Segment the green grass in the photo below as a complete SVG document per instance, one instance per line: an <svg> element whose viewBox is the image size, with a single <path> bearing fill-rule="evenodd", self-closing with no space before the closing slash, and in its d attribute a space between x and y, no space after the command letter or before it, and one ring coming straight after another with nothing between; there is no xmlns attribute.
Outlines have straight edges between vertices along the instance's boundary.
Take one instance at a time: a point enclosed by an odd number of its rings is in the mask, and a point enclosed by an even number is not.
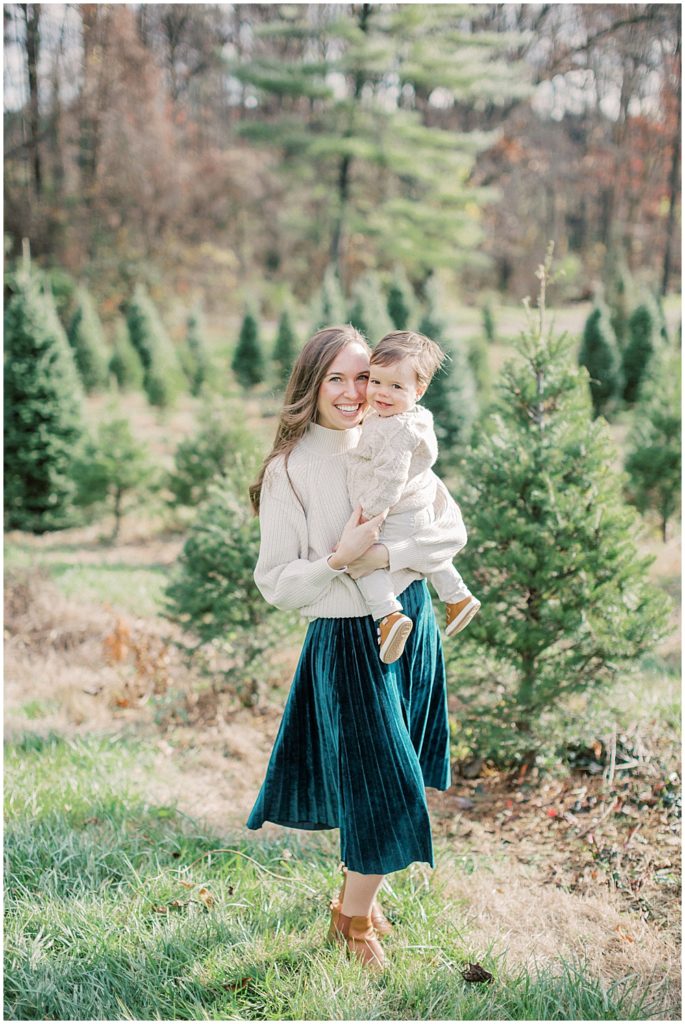
<svg viewBox="0 0 685 1024"><path fill-rule="evenodd" d="M5 569L24 569L39 564L66 596L76 598L85 604L107 604L127 610L132 614L143 616L154 616L159 614L162 596L171 568L167 565L153 564L138 566L126 563L84 562L68 558L74 548L63 544L64 552L57 546L51 547L49 553L36 550L22 543L5 543Z"/></svg>
<svg viewBox="0 0 685 1024"><path fill-rule="evenodd" d="M152 751L135 739L96 737L73 740L27 734L6 747L5 1019L359 1019L545 1019L642 1019L653 1010L630 977L608 988L586 973L581 962L560 962L556 972L508 967L504 954L494 955L463 927L463 907L451 903L448 914L435 876L416 865L396 875L382 902L397 928L385 944L390 962L382 977L371 976L339 949L326 946L327 902L339 883L332 835L289 833L277 841L213 836L172 807L151 805L127 780L131 764L151 771ZM491 985L468 984L461 978L461 965L477 959L496 976ZM464 866L446 847L437 856L449 859L455 872ZM210 908L198 897L201 885L215 898ZM206 855L220 846L235 852Z"/></svg>

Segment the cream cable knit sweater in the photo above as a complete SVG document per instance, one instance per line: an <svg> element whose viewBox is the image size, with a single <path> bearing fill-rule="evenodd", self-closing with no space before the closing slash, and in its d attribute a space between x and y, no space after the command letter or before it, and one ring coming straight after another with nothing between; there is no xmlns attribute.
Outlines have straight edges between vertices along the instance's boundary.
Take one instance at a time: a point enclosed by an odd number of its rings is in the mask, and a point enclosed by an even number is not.
<svg viewBox="0 0 685 1024"><path fill-rule="evenodd" d="M438 457L438 448L431 411L424 407L415 404L410 410L385 418L374 411L369 412L363 421L360 443L350 452L348 459L348 488L353 505L361 504L365 517L371 518L389 508L394 513L402 513L429 507L435 501L436 477L430 470Z"/></svg>
<svg viewBox="0 0 685 1024"><path fill-rule="evenodd" d="M352 511L347 486L347 455L359 443L361 428L338 431L312 424L292 451L288 464L288 473L302 505L289 484L283 457L274 458L265 475L260 502L261 543L254 579L266 601L282 609L298 609L305 618L365 617L369 611L355 583L345 571L333 569L326 563ZM436 520L418 536L387 545L394 588L398 595L414 580L452 558L466 544L466 534L460 510L437 477Z"/></svg>

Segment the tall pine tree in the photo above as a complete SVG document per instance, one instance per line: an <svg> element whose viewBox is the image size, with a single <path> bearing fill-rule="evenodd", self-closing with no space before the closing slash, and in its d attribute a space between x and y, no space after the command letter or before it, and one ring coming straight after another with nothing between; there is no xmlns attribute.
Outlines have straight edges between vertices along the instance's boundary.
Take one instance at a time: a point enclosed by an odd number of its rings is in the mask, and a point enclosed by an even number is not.
<svg viewBox="0 0 685 1024"><path fill-rule="evenodd" d="M165 407L171 405L185 388L185 380L176 351L157 310L146 289L143 285L138 284L126 308L126 317L131 342L139 355L144 369L144 388L151 404L156 406Z"/></svg>
<svg viewBox="0 0 685 1024"><path fill-rule="evenodd" d="M280 385L285 385L288 379L296 357L296 340L287 308L282 313L278 323L277 334L272 358L276 366Z"/></svg>
<svg viewBox="0 0 685 1024"><path fill-rule="evenodd" d="M292 188L318 197L317 225L327 239L330 257L344 281L351 240L363 237L376 252L377 262L391 265L399 258L408 269L423 272L436 265L454 266L469 259L481 232L470 209L489 200L491 192L466 183L477 154L495 138L485 133L457 131L446 110L477 98L495 105L528 93L526 66L503 58L511 39L480 31L466 6L362 4L352 5L276 5L274 21L260 28L259 37L271 43L270 56L231 62L230 72L242 82L254 109L263 113L259 120L244 119L238 127L245 136L280 150L283 171L289 174ZM440 94L440 108L431 102Z"/></svg>
<svg viewBox="0 0 685 1024"><path fill-rule="evenodd" d="M41 293L34 278L25 271L17 276L15 293L5 309L4 428L5 463L4 494L6 528L40 533L73 525L76 488L72 473L73 462L84 442L83 393L71 350L50 296Z"/></svg>
<svg viewBox="0 0 685 1024"><path fill-rule="evenodd" d="M76 308L69 325L68 338L74 353L75 362L85 389L90 392L107 389L109 379L108 354L102 325L93 299L87 290L81 286L76 293Z"/></svg>
<svg viewBox="0 0 685 1024"><path fill-rule="evenodd" d="M505 761L532 757L543 741L550 710L560 708L565 699L616 679L663 635L667 619L667 598L648 582L649 559L640 556L634 542L640 526L636 514L623 502L621 474L612 469L616 455L606 423L593 419L585 369L573 367L572 342L556 335L547 321L545 294L552 254L538 271L542 284L536 315L529 311L529 323L518 344L519 356L504 368L494 422L466 456L460 501L469 530L469 543L459 558L460 569L483 605L459 644L458 687L467 707L461 725L478 728L487 753Z"/></svg>
<svg viewBox="0 0 685 1024"><path fill-rule="evenodd" d="M257 320L252 311L247 311L242 322L239 338L234 354L231 365L240 386L248 390L265 380L265 367Z"/></svg>
<svg viewBox="0 0 685 1024"><path fill-rule="evenodd" d="M643 302L633 310L628 320L627 329L628 340L623 353L623 397L627 403L632 404L637 401L641 381L646 372L654 350L657 328L655 312L647 302Z"/></svg>
<svg viewBox="0 0 685 1024"><path fill-rule="evenodd" d="M144 372L141 360L131 342L127 324L123 318L119 318L115 324L114 333L114 348L109 364L109 372L115 379L120 390L125 391L139 390L143 388Z"/></svg>
<svg viewBox="0 0 685 1024"><path fill-rule="evenodd" d="M622 380L619 355L616 340L607 312L603 306L599 305L592 310L586 322L578 357L579 365L586 367L590 378L589 383L595 416L608 412L621 392Z"/></svg>
<svg viewBox="0 0 685 1024"><path fill-rule="evenodd" d="M630 499L641 511L654 510L659 516L663 541L667 539L668 523L680 507L681 489L681 358L679 352L663 345L653 357L649 374L643 383L635 410L634 424L628 436L625 468L629 476L628 492Z"/></svg>

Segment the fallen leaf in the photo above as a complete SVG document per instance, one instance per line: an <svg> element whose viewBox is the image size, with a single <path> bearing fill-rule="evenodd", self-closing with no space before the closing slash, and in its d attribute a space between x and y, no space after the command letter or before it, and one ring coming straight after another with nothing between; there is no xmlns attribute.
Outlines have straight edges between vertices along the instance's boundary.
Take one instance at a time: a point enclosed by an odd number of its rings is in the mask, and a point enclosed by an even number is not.
<svg viewBox="0 0 685 1024"><path fill-rule="evenodd" d="M461 972L463 979L468 982L489 982L493 981L493 975L484 969L480 963L469 963Z"/></svg>

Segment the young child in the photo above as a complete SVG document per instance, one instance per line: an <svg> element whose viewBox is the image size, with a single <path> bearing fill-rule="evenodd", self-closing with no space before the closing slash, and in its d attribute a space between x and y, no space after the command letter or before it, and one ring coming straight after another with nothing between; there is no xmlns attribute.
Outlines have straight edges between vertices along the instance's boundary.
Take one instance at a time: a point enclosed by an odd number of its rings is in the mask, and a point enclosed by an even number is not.
<svg viewBox="0 0 685 1024"><path fill-rule="evenodd" d="M370 409L364 420L359 445L348 455L348 488L354 508L361 504L364 521L389 508L380 540L400 540L412 536L432 522L437 479L431 469L437 458L438 448L431 412L417 404L445 357L439 346L424 335L411 331L398 331L387 335L378 343L371 356L367 399ZM375 571L355 581L376 620L381 661L390 664L400 657L414 625L394 593L389 569ZM462 630L479 610L481 604L470 592L451 561L427 576L446 607L446 635L450 636Z"/></svg>

